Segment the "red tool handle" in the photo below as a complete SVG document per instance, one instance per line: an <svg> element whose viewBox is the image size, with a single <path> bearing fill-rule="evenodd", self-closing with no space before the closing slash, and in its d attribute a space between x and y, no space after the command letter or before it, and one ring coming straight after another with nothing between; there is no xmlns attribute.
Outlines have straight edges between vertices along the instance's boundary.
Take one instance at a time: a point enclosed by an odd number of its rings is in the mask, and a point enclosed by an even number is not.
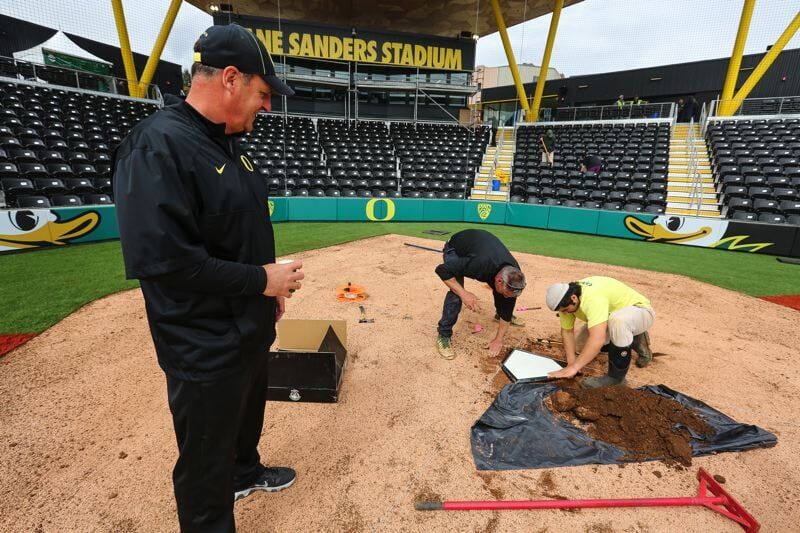
<svg viewBox="0 0 800 533"><path fill-rule="evenodd" d="M736 522L748 533L757 533L761 527L758 521L751 515L710 475L701 467L697 475L699 483L697 495L693 497L661 498L558 500L479 501L422 501L414 503L417 511L453 510L513 510L591 508L685 506L703 506Z"/></svg>
<svg viewBox="0 0 800 533"><path fill-rule="evenodd" d="M435 502L418 502L416 506L417 510L510 510L543 509L599 508L626 507L694 506L721 505L727 502L727 498L720 496L712 496L710 497L641 498L621 499L550 500L532 501L525 500L513 501L457 501Z"/></svg>

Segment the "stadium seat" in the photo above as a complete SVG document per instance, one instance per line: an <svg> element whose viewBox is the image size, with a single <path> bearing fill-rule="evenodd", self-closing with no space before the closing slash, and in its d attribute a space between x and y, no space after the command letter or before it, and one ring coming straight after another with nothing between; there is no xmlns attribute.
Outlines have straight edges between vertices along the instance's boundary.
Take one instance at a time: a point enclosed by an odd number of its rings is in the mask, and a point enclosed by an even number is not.
<svg viewBox="0 0 800 533"><path fill-rule="evenodd" d="M19 208L47 208L52 207L47 197L41 196L29 195L31 196L21 196L17 198L16 203Z"/></svg>

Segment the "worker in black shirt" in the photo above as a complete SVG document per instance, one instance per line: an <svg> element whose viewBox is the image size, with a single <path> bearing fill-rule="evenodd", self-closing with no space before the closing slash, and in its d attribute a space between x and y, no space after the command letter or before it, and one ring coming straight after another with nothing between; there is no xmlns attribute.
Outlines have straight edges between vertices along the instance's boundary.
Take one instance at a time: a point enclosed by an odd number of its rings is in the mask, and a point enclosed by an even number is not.
<svg viewBox="0 0 800 533"><path fill-rule="evenodd" d="M470 229L455 233L445 245L443 251L443 264L436 267L436 273L449 289L444 301L442 317L438 324L437 348L442 357L449 360L455 357L451 342L452 332L463 304L473 311L479 311L478 297L464 288L464 278L468 277L486 283L492 288L496 313L495 318L499 323L497 332L494 338L486 347L493 357L498 355L502 347L503 340L510 324L521 327L525 323L513 315L516 300L526 285L525 277L511 253L496 236L484 230Z"/></svg>
<svg viewBox="0 0 800 533"><path fill-rule="evenodd" d="M302 262L275 265L274 236L269 214L266 184L239 147L235 136L252 131L257 112L271 109L271 94L293 95L293 91L275 76L275 69L267 50L251 33L236 25L210 27L195 43L191 90L185 101L169 96L165 107L135 127L115 152L114 189L126 277L140 279L150 329L160 366L166 374L167 392L180 454L172 475L181 531L235 531L233 502L257 490L275 492L293 484L296 474L291 468L262 466L257 448L263 426L267 386L267 352L275 337L275 322L281 318L292 291L300 288Z"/></svg>

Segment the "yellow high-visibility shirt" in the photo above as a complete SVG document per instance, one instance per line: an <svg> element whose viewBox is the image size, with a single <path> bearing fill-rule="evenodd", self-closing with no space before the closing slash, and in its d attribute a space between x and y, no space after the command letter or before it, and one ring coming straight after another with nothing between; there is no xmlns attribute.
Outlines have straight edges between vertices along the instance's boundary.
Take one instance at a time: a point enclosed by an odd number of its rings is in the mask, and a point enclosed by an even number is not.
<svg viewBox="0 0 800 533"><path fill-rule="evenodd" d="M609 277L593 276L577 281L582 286L579 307L575 313L560 313L560 320L562 329L569 330L574 329L575 317L587 323L589 328L607 321L611 313L620 309L631 306L651 308L650 301L638 292L618 280Z"/></svg>

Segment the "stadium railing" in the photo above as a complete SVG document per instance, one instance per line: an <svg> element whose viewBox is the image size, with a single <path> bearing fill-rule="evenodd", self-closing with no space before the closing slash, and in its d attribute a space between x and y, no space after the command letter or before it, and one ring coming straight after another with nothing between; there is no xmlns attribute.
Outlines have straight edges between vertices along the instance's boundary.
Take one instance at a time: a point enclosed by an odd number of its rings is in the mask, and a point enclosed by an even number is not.
<svg viewBox="0 0 800 533"><path fill-rule="evenodd" d="M128 96L127 88L128 84L127 79L112 77L63 67L59 67L36 62L20 60L5 56L0 56L0 78L7 78L15 82L23 81L45 83L70 88L123 96ZM145 99L163 101L162 95L158 86L150 83L147 90Z"/></svg>

